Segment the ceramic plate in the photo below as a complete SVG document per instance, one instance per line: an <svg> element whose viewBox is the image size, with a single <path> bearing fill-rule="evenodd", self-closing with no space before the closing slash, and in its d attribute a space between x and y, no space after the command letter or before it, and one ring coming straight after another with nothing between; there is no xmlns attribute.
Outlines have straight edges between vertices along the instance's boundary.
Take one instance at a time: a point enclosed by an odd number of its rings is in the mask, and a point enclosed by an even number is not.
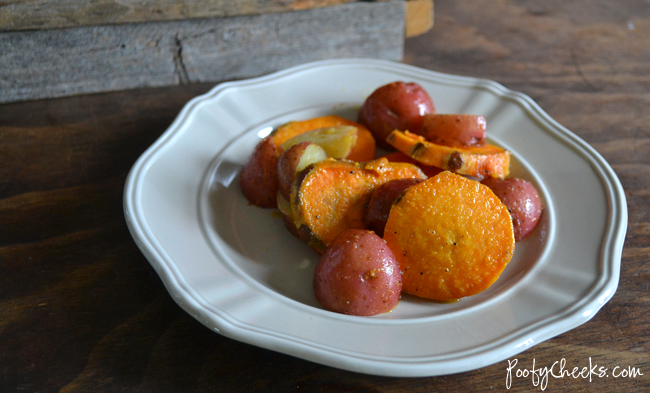
<svg viewBox="0 0 650 393"><path fill-rule="evenodd" d="M431 376L467 371L502 361L540 342L587 322L613 295L617 287L627 220L626 200L618 178L602 157L583 141L553 120L530 98L491 81L448 75L386 61L350 59L310 63L260 78L220 84L206 94L190 101L165 133L135 164L127 180L124 198L125 216L134 240L160 276L171 295L182 308L213 331L244 342L346 370L389 376ZM286 231L276 212L248 205L239 188L239 172L257 143L275 127L286 122L334 113L355 120L358 108L375 88L395 80L416 81L430 93L439 113L465 113L486 115L490 142L511 150L513 157L511 175L531 180L540 192L546 209L534 234L516 245L516 254L498 281L485 292L452 304L437 304L406 295L393 312L373 317L355 317L328 312L319 305L312 292L312 274L318 255Z"/></svg>

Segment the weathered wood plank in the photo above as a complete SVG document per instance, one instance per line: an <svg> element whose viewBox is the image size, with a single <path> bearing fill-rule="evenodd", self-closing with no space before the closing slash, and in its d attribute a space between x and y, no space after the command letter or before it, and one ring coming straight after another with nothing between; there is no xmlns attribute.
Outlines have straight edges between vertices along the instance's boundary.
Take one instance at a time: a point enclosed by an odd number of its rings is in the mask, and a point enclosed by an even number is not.
<svg viewBox="0 0 650 393"><path fill-rule="evenodd" d="M0 103L145 87L151 87L203 82L214 82L260 75L309 61L331 58L364 57L400 60L403 54L405 6L401 0L377 3L358 2L313 10L267 14L168 22L82 27L42 31L0 32L0 99Z"/></svg>
<svg viewBox="0 0 650 393"><path fill-rule="evenodd" d="M0 3L0 31L43 29L74 27L103 24L136 23L158 21L164 21L270 13L318 8L358 1L360 0L191 0L178 1L172 0L146 0L142 1L126 0L19 0Z"/></svg>

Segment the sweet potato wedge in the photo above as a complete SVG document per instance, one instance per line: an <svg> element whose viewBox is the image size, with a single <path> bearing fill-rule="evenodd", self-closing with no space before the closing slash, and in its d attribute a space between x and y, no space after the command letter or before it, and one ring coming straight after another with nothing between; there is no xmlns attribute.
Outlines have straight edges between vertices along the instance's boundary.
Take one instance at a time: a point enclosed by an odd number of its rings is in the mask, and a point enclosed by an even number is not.
<svg viewBox="0 0 650 393"><path fill-rule="evenodd" d="M432 177L445 170L437 167L424 164L419 162L403 153L399 151L395 151L384 156L389 162L399 162L410 163L419 167L428 177Z"/></svg>
<svg viewBox="0 0 650 393"><path fill-rule="evenodd" d="M347 159L360 162L372 161L375 157L376 145L375 140L370 131L364 126L356 122L334 115L330 115L302 121L293 121L279 127L271 135L274 143L282 153L280 145L288 140L296 136L306 132L322 128L348 125L356 127L358 131L356 143Z"/></svg>
<svg viewBox="0 0 650 393"><path fill-rule="evenodd" d="M508 176L510 163L510 151L488 144L484 146L463 148L446 146L435 144L416 134L394 130L387 138L387 142L400 151L419 162L454 172L459 174L473 176L481 178L488 177L493 177L502 179Z"/></svg>
<svg viewBox="0 0 650 393"><path fill-rule="evenodd" d="M405 163L389 163L384 157L364 164L346 160L336 160L329 158L312 165L297 175L292 187L290 199L292 218L300 238L321 254L325 248L338 234L347 229L365 229L363 222L364 210L374 190L382 184L393 179L408 178L426 179L426 175L416 166Z"/></svg>
<svg viewBox="0 0 650 393"><path fill-rule="evenodd" d="M486 289L496 281L514 254L515 244L513 225L507 209L490 189L479 182L445 171L423 182L409 187L391 209L384 233L384 239L395 254L403 274L403 291L414 295L439 301L448 301L474 295Z"/></svg>

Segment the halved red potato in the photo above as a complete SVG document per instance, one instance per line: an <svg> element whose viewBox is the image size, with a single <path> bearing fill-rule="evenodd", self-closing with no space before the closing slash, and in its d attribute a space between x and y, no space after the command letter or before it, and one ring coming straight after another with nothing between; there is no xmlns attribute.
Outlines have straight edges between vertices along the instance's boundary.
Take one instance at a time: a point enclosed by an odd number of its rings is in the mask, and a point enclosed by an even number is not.
<svg viewBox="0 0 650 393"><path fill-rule="evenodd" d="M291 185L297 173L303 170L309 165L326 159L328 156L325 150L319 145L315 143L305 141L295 144L281 154L277 163L277 170L279 186L279 192L286 201L290 200Z"/></svg>
<svg viewBox="0 0 650 393"><path fill-rule="evenodd" d="M358 139L358 129L353 126L344 125L340 126L328 127L312 130L296 136L283 143L280 147L280 151L285 151L297 144L305 142L309 142L318 145L323 148L328 158L347 159L351 154Z"/></svg>

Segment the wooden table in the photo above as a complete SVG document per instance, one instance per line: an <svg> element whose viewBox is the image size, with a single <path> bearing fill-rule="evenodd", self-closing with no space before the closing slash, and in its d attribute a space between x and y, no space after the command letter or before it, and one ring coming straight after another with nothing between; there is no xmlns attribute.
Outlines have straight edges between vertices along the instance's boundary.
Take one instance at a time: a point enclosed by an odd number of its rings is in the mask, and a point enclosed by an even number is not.
<svg viewBox="0 0 650 393"><path fill-rule="evenodd" d="M211 88L208 84L149 89L0 105L0 392L232 392L344 392L431 392L506 391L506 361L463 374L428 378L392 378L363 375L324 366L234 341L209 331L176 305L128 234L122 211L122 190L128 170L143 151L159 137L187 101ZM650 392L650 239L650 10L644 1L516 1L436 0L436 26L426 35L407 39L404 62L436 71L487 78L530 96L550 115L593 146L610 163L621 180L627 196L629 220L617 294L588 323L518 354L519 366L548 366L565 358L568 367L583 367L591 361L610 370L639 369L643 375L627 377L549 379L546 391ZM530 378L514 378L510 391L539 391Z"/></svg>

